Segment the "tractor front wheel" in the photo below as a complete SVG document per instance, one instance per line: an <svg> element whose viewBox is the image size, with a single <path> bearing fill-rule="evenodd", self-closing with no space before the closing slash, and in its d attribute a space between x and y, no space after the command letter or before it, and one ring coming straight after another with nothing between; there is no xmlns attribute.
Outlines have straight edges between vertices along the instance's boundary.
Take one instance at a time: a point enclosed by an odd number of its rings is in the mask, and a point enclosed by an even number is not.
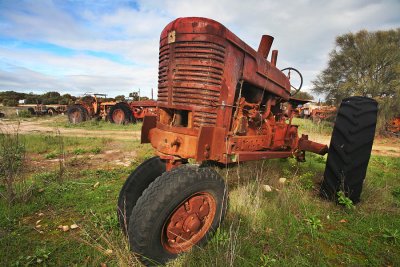
<svg viewBox="0 0 400 267"><path fill-rule="evenodd" d="M166 171L166 163L158 157L152 157L141 164L131 173L125 182L119 194L117 216L118 214L119 223L124 233L127 233L127 229L129 225L129 219L131 215L133 208L145 189L159 176Z"/></svg>
<svg viewBox="0 0 400 267"><path fill-rule="evenodd" d="M80 123L87 120L88 118L88 113L84 107L80 105L73 105L68 108L67 113L70 124L71 123L75 124Z"/></svg>
<svg viewBox="0 0 400 267"><path fill-rule="evenodd" d="M108 119L111 123L120 124L127 124L132 121L132 113L129 107L123 104L116 104L110 108L108 115Z"/></svg>
<svg viewBox="0 0 400 267"><path fill-rule="evenodd" d="M145 190L133 209L129 223L128 234L132 251L139 255L144 263L148 265L162 264L175 257L180 253L188 251L195 246L203 245L212 235L219 225L225 215L227 203L227 192L224 180L212 169L191 165L183 165L164 173L159 177Z"/></svg>

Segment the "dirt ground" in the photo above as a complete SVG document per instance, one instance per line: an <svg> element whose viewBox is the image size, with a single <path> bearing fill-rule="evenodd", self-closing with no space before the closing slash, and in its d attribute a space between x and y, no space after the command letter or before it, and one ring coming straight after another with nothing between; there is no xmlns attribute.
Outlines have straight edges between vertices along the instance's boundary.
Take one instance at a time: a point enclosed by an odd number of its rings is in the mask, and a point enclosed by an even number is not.
<svg viewBox="0 0 400 267"><path fill-rule="evenodd" d="M127 131L105 130L93 130L77 129L73 129L58 127L51 127L44 124L48 121L20 121L19 123L15 121L6 121L4 120L0 122L0 128L4 131L13 131L14 129L18 129L18 132L22 134L27 134L54 133L59 131L61 135L67 136L84 137L110 138L117 140L125 140L140 139L140 131L133 131L125 130Z"/></svg>
<svg viewBox="0 0 400 267"><path fill-rule="evenodd" d="M135 131L127 130L123 131L111 130L88 130L82 129L56 128L45 125L45 121L21 121L19 124L14 121L0 121L0 127L2 130L11 131L18 128L20 133L25 134L52 133L59 131L64 136L88 137L109 138L115 140L131 140L133 139L140 140L140 131ZM400 157L400 138L392 137L379 137L375 139L372 153L376 155ZM309 133L309 139L313 141L329 145L330 140L330 136L314 133Z"/></svg>
<svg viewBox="0 0 400 267"><path fill-rule="evenodd" d="M389 156L396 157L400 157L400 138L392 137L376 137L373 144L372 153L374 155ZM325 144L329 146L331 136L312 133L313 134L309 134L309 139L315 142L321 143Z"/></svg>

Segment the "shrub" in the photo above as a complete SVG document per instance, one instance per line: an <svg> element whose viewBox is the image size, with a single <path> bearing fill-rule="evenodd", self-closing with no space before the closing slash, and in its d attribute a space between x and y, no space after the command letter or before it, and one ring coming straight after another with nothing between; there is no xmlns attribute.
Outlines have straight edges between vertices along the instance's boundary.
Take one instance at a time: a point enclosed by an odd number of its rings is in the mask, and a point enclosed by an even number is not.
<svg viewBox="0 0 400 267"><path fill-rule="evenodd" d="M19 110L18 113L18 117L23 118L28 118L32 117L31 111L30 113L28 110Z"/></svg>
<svg viewBox="0 0 400 267"><path fill-rule="evenodd" d="M26 151L25 149L25 145L18 133L18 129L13 133L0 133L0 181L4 186L5 190L5 194L0 193L8 202L10 204L15 201L17 197L23 198L24 201L30 192L30 191L25 182L25 178L21 174L24 167Z"/></svg>

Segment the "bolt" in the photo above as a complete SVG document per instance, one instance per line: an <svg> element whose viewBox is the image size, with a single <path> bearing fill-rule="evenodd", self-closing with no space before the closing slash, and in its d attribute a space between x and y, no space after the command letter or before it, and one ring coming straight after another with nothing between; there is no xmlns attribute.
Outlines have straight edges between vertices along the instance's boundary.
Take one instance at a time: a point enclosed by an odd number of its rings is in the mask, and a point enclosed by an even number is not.
<svg viewBox="0 0 400 267"><path fill-rule="evenodd" d="M185 204L185 210L188 211L190 210L189 202L185 202L184 206Z"/></svg>

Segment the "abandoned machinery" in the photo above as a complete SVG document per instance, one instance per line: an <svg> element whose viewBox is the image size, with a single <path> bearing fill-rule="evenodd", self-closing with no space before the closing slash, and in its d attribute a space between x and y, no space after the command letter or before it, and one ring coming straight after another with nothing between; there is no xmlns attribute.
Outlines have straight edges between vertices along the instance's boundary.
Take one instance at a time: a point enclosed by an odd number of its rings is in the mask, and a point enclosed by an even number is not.
<svg viewBox="0 0 400 267"><path fill-rule="evenodd" d="M219 23L208 18L178 18L166 26L160 36L157 115L148 114L144 118L141 139L142 143L152 143L156 156L147 160L137 167L125 182L118 199L118 215L121 227L128 235L132 251L138 254L146 265L163 264L181 253L206 242L218 227L225 214L227 205L227 187L221 176L208 164L214 162L223 165L253 160L294 157L301 161L305 161L305 150L322 155L328 152L328 146L310 141L307 135L298 136L298 126L292 124L293 110L302 102L291 95L290 74L300 74L292 67L281 71L277 67L278 50L273 50L268 61L274 37L263 35L257 52ZM335 200L338 191L343 190L354 202L358 202L371 150L375 128L377 103L371 99L363 97L352 97L344 100L338 113L331 140L321 193L325 198Z"/></svg>

